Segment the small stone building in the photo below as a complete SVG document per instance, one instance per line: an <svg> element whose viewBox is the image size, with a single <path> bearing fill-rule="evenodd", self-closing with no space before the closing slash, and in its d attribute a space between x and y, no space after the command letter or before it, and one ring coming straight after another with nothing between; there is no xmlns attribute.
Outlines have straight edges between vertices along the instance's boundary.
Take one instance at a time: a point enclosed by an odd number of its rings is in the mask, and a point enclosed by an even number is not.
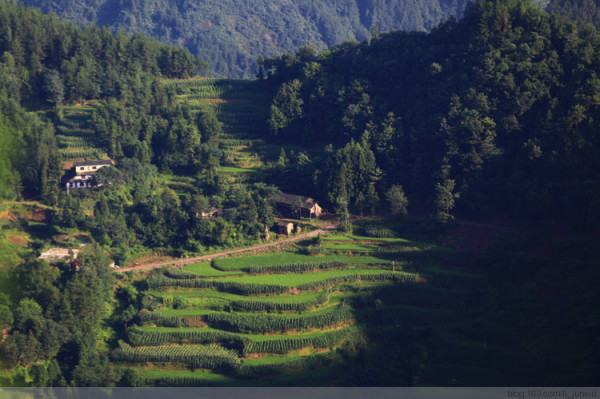
<svg viewBox="0 0 600 399"><path fill-rule="evenodd" d="M282 221L277 224L279 234L290 235L294 230L294 223L283 221Z"/></svg>

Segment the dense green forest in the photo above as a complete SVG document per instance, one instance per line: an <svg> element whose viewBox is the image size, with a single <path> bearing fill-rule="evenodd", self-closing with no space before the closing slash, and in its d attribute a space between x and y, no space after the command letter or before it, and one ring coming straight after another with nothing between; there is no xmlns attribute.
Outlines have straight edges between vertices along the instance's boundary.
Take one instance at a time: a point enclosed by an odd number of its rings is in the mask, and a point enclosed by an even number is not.
<svg viewBox="0 0 600 399"><path fill-rule="evenodd" d="M155 0L142 2L73 0L51 1L27 0L23 4L38 7L45 13L53 12L79 24L95 24L101 26L109 26L114 32L121 29L131 32L140 32L171 44L181 44L208 61L214 74L235 77L252 77L256 72L255 61L259 55L271 56L294 51L302 45L313 44L322 50L347 40L362 40L369 37L371 28L376 27L380 30L402 29L407 30L428 30L451 16L461 16L467 0L432 0L420 1L398 0L384 2L369 0L339 0L335 1L309 0L296 1L284 0L266 2L255 0L242 2L230 0L216 2L207 0L192 2L176 0L164 2Z"/></svg>
<svg viewBox="0 0 600 399"><path fill-rule="evenodd" d="M297 1L279 0L266 3L256 0L238 2L231 0L215 2L209 1L188 2L177 0L162 2L156 0L139 2L100 0L63 0L59 1L23 0L24 4L40 8L45 13L53 12L81 25L95 24L101 26L107 26L114 31L122 29L129 32L140 32L170 44L185 45L194 55L200 55L210 63L212 73L218 76L241 77L252 77L256 72L255 61L259 55L272 56L295 51L300 46L312 44L323 50L348 40L364 40L377 31L401 30L412 31L427 31L451 17L460 18L467 4L467 0L391 0L386 1L364 0L338 0L334 1L308 0ZM535 4L543 8L548 4L548 0L535 0Z"/></svg>
<svg viewBox="0 0 600 399"><path fill-rule="evenodd" d="M552 0L549 4L547 8L548 11L557 13L564 15L573 20L578 20L595 25L597 28L600 24L600 2L597 0Z"/></svg>
<svg viewBox="0 0 600 399"><path fill-rule="evenodd" d="M54 268L49 268L47 263L29 256L10 273L11 288L0 295L0 323L3 328L12 327L0 347L0 358L4 367L29 366L27 370L23 368L18 378L20 384L31 384L35 386L66 386L70 383L79 386L104 386L113 384L116 378L107 356L97 350L103 343L102 336L111 334L105 321L110 315L108 311L113 300L114 279L108 266L109 261L99 246L87 247L78 257L77 270L73 264L62 263Z"/></svg>
<svg viewBox="0 0 600 399"><path fill-rule="evenodd" d="M159 76L174 77L187 77L205 67L204 62L196 59L188 51L181 48L167 46L139 35L131 36L124 34L114 35L107 30L94 27L82 29L73 24L67 23L20 5L0 2L0 51L2 59L0 65L0 138L3 154L0 175L7 177L0 181L2 198L14 198L21 195L38 196L56 203L62 166L54 134L53 121L60 118L58 109L45 115L29 113L25 111L58 106L84 99L114 96L121 99L147 98L152 84ZM127 139L120 134L120 140ZM151 96L158 102L157 96Z"/></svg>
<svg viewBox="0 0 600 399"><path fill-rule="evenodd" d="M151 147L152 123L160 125L162 134L186 136L197 145L187 144L183 151L196 153L210 147L210 131L219 134L206 114L191 115L172 101L174 94L160 91L158 81L163 77L187 78L206 66L183 48L168 46L139 35L113 34L107 30L93 27L82 28L15 3L0 2L0 150L2 154L0 165L0 193L2 200L35 198L60 207L47 225L29 225L25 220L22 227L37 232L37 240L19 254L23 261L3 266L1 280L3 288L0 307L2 328L12 327L2 343L0 354L4 367L31 365L22 377L21 383L39 385L111 385L115 379L106 357L98 351L110 333L106 320L112 302L114 282L104 248L92 244L79 254L77 264L63 263L53 268L35 258L43 247L45 239L64 223L75 223L82 217L79 199L65 196L58 185L63 172L63 160L57 146L55 127L62 118L62 104L92 98L101 99L94 122L101 141L105 141L110 155L131 167L122 170L136 172L140 182L144 176L140 169L152 171L149 161L144 159L144 148ZM198 163L183 153L175 165L164 159L162 163L173 167L192 168ZM117 125L114 114L107 124L107 115L127 110L127 120ZM130 124L142 114L146 125L136 129ZM100 202L96 221L101 221L105 203ZM158 134L156 139L165 152L169 147ZM143 167L137 159L125 160L126 155L140 157ZM104 183L119 177L109 173ZM86 229L93 229L97 224L93 222ZM205 139L200 141L200 130ZM128 131L120 130L126 124Z"/></svg>
<svg viewBox="0 0 600 399"><path fill-rule="evenodd" d="M468 9L462 20L445 22L428 33L390 32L360 43L345 43L319 55L307 46L295 54L267 59L261 62L265 83L273 88L274 96L269 123L272 137L277 140L323 146L327 154L296 172L291 166L284 174L272 173L278 184L305 182L307 190L324 199L339 211L366 211L393 186L401 186L409 201L441 220L449 220L453 209L482 216L505 212L522 221L538 222L548 226L568 225L589 230L596 230L600 215L595 205L600 197L598 174L598 109L600 54L600 38L593 26L568 21L557 15L550 15L526 1L479 2Z"/></svg>

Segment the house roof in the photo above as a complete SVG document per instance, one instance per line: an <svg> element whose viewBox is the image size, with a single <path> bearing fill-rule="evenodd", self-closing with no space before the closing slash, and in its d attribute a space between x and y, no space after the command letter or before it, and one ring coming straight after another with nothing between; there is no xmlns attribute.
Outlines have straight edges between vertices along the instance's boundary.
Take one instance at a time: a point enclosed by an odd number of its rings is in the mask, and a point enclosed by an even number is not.
<svg viewBox="0 0 600 399"><path fill-rule="evenodd" d="M278 203L284 203L289 206L294 206L298 198L302 201L302 208L309 209L313 208L317 201L309 197L305 197L297 195L291 194L282 193L280 194L274 194L273 199Z"/></svg>
<svg viewBox="0 0 600 399"><path fill-rule="evenodd" d="M71 255L70 252L76 257L80 249L77 249L53 248L52 248L47 251L42 253L38 258L43 259L49 261L65 259L69 259Z"/></svg>
<svg viewBox="0 0 600 399"><path fill-rule="evenodd" d="M92 161L86 161L76 162L74 163L74 167L86 166L101 165L112 165L112 161L110 160L96 160Z"/></svg>

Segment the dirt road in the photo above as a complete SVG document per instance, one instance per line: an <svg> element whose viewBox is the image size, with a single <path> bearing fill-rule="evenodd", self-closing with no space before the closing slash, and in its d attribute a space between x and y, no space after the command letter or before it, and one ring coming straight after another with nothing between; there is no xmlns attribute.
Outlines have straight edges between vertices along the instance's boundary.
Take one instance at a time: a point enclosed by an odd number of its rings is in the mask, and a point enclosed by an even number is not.
<svg viewBox="0 0 600 399"><path fill-rule="evenodd" d="M149 270L166 266L180 266L210 261L213 259L239 254L261 250L266 248L277 247L282 247L287 244L313 237L321 233L324 233L333 230L338 226L340 222L338 222L323 227L319 229L305 233L300 234L289 238L243 248L220 252L212 254L164 262L153 263L141 265L133 264L130 266L116 269L117 272L123 272L139 270Z"/></svg>

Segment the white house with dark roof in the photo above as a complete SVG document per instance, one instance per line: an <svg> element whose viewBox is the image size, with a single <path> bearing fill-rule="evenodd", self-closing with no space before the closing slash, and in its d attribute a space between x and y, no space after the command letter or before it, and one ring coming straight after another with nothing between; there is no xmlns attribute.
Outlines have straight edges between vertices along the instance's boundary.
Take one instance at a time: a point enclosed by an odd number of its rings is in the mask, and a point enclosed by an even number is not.
<svg viewBox="0 0 600 399"><path fill-rule="evenodd" d="M89 161L75 162L74 165L75 171L78 176L85 175L91 175L96 173L100 169L104 167L108 167L112 166L112 160L94 160L93 161Z"/></svg>

